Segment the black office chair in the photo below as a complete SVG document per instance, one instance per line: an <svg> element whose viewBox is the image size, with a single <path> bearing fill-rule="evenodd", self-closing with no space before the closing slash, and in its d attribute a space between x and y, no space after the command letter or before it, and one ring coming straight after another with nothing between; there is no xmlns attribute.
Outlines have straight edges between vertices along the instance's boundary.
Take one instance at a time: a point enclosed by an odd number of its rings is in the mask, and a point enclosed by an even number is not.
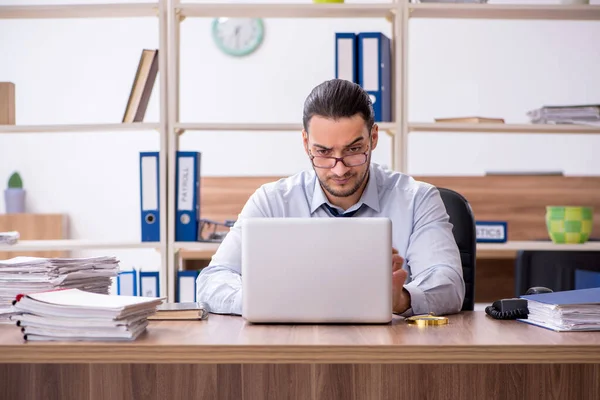
<svg viewBox="0 0 600 400"><path fill-rule="evenodd" d="M474 311L475 281L476 253L476 235L475 218L469 203L462 195L450 189L444 188L438 188L442 199L453 226L453 233L460 252L463 273L463 277L465 284L465 296L462 308L462 311Z"/></svg>
<svg viewBox="0 0 600 400"><path fill-rule="evenodd" d="M539 286L546 287L554 291L561 291L592 287L600 287L600 253L592 251L526 251L522 250L517 252L515 264L515 297L524 295L530 287Z"/></svg>

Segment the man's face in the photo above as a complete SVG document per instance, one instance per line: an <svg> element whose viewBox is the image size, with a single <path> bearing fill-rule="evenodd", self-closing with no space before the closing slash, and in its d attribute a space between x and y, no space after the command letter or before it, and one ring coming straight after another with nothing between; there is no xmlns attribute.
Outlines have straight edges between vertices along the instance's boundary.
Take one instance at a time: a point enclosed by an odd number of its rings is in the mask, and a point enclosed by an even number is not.
<svg viewBox="0 0 600 400"><path fill-rule="evenodd" d="M370 138L368 129L363 118L358 114L351 118L344 118L337 120L328 119L320 116L315 116L311 118L308 128L309 133L303 131L303 140L306 152L309 156L320 157L341 157L354 155L356 159L360 159L360 154L367 153L367 161L361 165L347 167L340 159L332 169L313 167L320 182L325 191L336 197L350 197L363 187L368 174L371 151L377 146L378 134L377 125L372 128Z"/></svg>

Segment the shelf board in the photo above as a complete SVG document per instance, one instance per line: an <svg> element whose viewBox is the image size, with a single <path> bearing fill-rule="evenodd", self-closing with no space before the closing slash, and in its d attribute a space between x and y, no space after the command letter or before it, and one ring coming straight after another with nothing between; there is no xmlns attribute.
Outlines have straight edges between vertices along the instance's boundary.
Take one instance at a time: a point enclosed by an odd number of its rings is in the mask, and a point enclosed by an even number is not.
<svg viewBox="0 0 600 400"><path fill-rule="evenodd" d="M174 249L182 252L195 253L210 254L215 253L221 243L205 242L174 242Z"/></svg>
<svg viewBox="0 0 600 400"><path fill-rule="evenodd" d="M248 18L252 17L261 18L375 18L392 16L398 6L394 3L380 4L287 4L215 4L184 4L177 6L181 11L181 15L185 17L244 17Z"/></svg>
<svg viewBox="0 0 600 400"><path fill-rule="evenodd" d="M5 133L56 133L79 132L99 132L122 131L134 131L157 130L159 129L160 125L159 123L118 123L116 124L92 124L70 125L0 125L0 134Z"/></svg>
<svg viewBox="0 0 600 400"><path fill-rule="evenodd" d="M486 132L491 133L519 133L542 134L600 134L600 127L592 126L568 124L510 124L488 123L409 123L409 132L443 132L466 133L473 133L477 132L482 133Z"/></svg>
<svg viewBox="0 0 600 400"><path fill-rule="evenodd" d="M288 123L175 123L174 128L183 131L301 131L303 128L302 124ZM395 130L397 125L394 123L386 123L377 123L380 129L386 131L391 130Z"/></svg>
<svg viewBox="0 0 600 400"><path fill-rule="evenodd" d="M42 19L65 18L107 18L130 17L149 17L158 15L158 3L134 3L130 4L85 4L63 5L36 5L14 6L0 6L0 19Z"/></svg>
<svg viewBox="0 0 600 400"><path fill-rule="evenodd" d="M564 251L600 251L600 242L588 242L580 244L556 244L550 241L509 241L505 243L477 243L477 251L507 251L530 250Z"/></svg>
<svg viewBox="0 0 600 400"><path fill-rule="evenodd" d="M517 250L527 250L586 251L600 251L600 242L589 242L581 244L555 244L551 242L537 241L510 241L506 243L477 243L477 258L514 258ZM179 250L180 255L183 260L210 259L218 248L219 243L185 242L175 242L175 249Z"/></svg>
<svg viewBox="0 0 600 400"><path fill-rule="evenodd" d="M462 4L418 3L409 5L410 18L434 18L457 19L502 19L525 20L600 20L600 5L511 5L489 4Z"/></svg>
<svg viewBox="0 0 600 400"><path fill-rule="evenodd" d="M101 241L79 240L21 240L12 245L4 244L0 244L0 252L14 252L37 251L61 251L99 249L123 249L146 248L156 248L160 247L160 242L109 242Z"/></svg>

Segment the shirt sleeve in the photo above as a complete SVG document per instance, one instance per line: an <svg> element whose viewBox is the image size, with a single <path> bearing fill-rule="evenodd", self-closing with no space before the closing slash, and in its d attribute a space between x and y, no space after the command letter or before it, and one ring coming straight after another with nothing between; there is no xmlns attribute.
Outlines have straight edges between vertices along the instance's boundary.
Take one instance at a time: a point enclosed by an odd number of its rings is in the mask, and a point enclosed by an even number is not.
<svg viewBox="0 0 600 400"><path fill-rule="evenodd" d="M457 313L461 310L465 294L465 290L460 253L452 231L453 226L449 221L449 217L438 190L433 186L429 186L421 195L416 198L413 226L413 231L410 238L406 256L406 262L409 268L410 281L404 286L411 296L411 307L401 316L407 316L432 313L439 315Z"/></svg>
<svg viewBox="0 0 600 400"><path fill-rule="evenodd" d="M245 205L234 224L223 240L208 266L202 270L197 279L197 301L205 303L212 313L242 315L242 292L241 269L241 229L244 219L255 217L264 217L268 216L264 210L268 210L266 197L263 190L259 188L250 198Z"/></svg>

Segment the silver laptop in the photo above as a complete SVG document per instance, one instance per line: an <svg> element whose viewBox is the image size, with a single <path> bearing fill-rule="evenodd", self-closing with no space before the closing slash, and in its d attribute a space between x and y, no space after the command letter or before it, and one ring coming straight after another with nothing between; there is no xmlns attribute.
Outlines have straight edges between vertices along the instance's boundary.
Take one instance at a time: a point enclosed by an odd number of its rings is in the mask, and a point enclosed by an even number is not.
<svg viewBox="0 0 600 400"><path fill-rule="evenodd" d="M392 238L391 221L385 218L254 218L245 220L242 226L242 316L250 322L261 323L386 323L392 320Z"/></svg>

